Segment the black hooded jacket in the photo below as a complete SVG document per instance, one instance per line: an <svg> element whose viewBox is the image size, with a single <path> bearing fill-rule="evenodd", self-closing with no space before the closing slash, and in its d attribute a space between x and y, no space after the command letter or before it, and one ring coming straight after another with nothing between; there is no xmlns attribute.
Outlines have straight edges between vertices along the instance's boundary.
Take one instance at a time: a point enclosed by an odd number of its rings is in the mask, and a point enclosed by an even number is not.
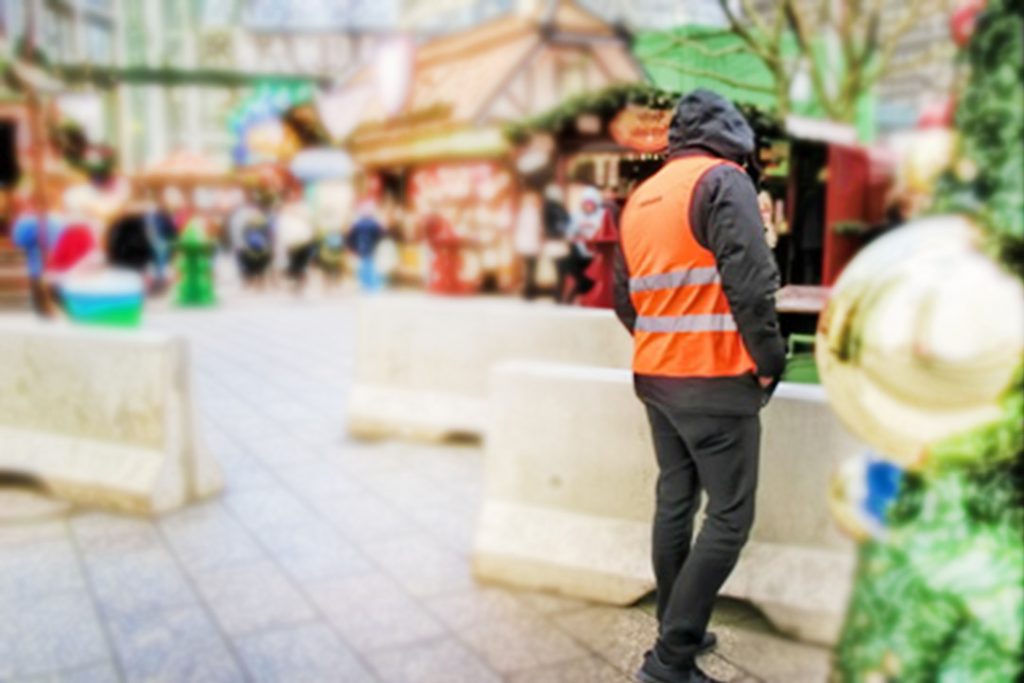
<svg viewBox="0 0 1024 683"><path fill-rule="evenodd" d="M775 294L780 281L774 258L767 245L753 182L745 172L724 164L704 174L694 190L689 219L697 241L714 254L723 288L745 346L757 366L757 375L778 380L785 368L785 347L779 329L775 307ZM669 129L669 159L692 155L710 155L741 163L754 152L754 134L747 122L729 101L708 90L697 90L680 99ZM754 375L710 378L684 378L635 375L637 396L672 405L682 411L742 415L756 414L768 396ZM629 271L620 248L615 257L615 311L620 320L632 334L637 315L629 295Z"/></svg>

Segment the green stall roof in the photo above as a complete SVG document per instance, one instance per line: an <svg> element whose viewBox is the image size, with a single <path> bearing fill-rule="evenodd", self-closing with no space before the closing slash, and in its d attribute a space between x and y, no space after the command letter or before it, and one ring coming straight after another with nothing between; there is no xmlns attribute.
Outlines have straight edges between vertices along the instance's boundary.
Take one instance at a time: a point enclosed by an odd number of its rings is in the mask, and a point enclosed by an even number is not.
<svg viewBox="0 0 1024 683"><path fill-rule="evenodd" d="M686 92L698 88L710 89L733 101L752 104L764 109L775 109L775 78L761 60L753 54L741 38L727 29L695 25L689 25L666 31L644 32L635 35L634 54L647 73L653 84L669 91Z"/></svg>
<svg viewBox="0 0 1024 683"><path fill-rule="evenodd" d="M665 31L641 32L634 37L633 53L655 86L665 90L685 93L699 87L712 90L737 103L753 105L765 111L776 111L775 77L740 37L727 28L693 25L688 25ZM855 124L862 142L874 139L876 124L876 104L874 94L866 91L858 100ZM808 84L806 97L791 101L791 113L817 118L825 117L823 108L811 92ZM784 58L798 58L799 50L794 35L787 33L781 37ZM825 41L819 38L812 41L813 58L817 61L825 60L827 51Z"/></svg>

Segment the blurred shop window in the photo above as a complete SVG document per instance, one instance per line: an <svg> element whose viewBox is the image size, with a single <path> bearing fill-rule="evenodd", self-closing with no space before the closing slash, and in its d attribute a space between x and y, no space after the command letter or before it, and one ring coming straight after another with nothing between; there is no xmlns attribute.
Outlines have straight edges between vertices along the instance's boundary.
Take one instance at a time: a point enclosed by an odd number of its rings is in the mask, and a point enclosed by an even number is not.
<svg viewBox="0 0 1024 683"><path fill-rule="evenodd" d="M168 88L166 94L166 109L165 113L167 129L172 139L172 147L178 147L189 148L190 137L194 137L197 131L189 131L186 117L184 91L180 88Z"/></svg>
<svg viewBox="0 0 1024 683"><path fill-rule="evenodd" d="M241 3L234 0L192 0L191 15L198 18L200 26L204 29L217 28L231 28L238 22Z"/></svg>
<svg viewBox="0 0 1024 683"><path fill-rule="evenodd" d="M163 29L169 33L180 33L188 28L182 6L179 2L174 1L170 2L165 2L161 3L162 9Z"/></svg>
<svg viewBox="0 0 1024 683"><path fill-rule="evenodd" d="M86 56L89 62L95 64L111 64L113 60L113 32L109 24L95 20L91 20L86 23L85 32Z"/></svg>
<svg viewBox="0 0 1024 683"><path fill-rule="evenodd" d="M124 57L126 65L134 66L147 64L147 33L145 29L145 21L142 4L138 2L130 2L123 5L122 25L124 26Z"/></svg>
<svg viewBox="0 0 1024 683"><path fill-rule="evenodd" d="M70 9L65 6L55 3L48 3L43 6L43 11L39 16L39 44L43 49L50 62L65 63L74 61L74 36L73 19Z"/></svg>

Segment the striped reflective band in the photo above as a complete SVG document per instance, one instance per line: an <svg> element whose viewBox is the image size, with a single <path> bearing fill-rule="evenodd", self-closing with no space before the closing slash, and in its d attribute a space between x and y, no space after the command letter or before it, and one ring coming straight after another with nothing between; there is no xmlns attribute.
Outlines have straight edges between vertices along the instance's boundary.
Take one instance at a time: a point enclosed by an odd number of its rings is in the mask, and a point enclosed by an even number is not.
<svg viewBox="0 0 1024 683"><path fill-rule="evenodd" d="M693 315L654 317L650 316L641 316L637 318L635 326L636 331L666 333L689 332L717 332L736 331L737 327L732 314L695 314Z"/></svg>
<svg viewBox="0 0 1024 683"><path fill-rule="evenodd" d="M630 291L635 292L677 288L689 285L706 285L721 282L716 267L699 267L690 269L679 270L666 273L631 278L629 282Z"/></svg>

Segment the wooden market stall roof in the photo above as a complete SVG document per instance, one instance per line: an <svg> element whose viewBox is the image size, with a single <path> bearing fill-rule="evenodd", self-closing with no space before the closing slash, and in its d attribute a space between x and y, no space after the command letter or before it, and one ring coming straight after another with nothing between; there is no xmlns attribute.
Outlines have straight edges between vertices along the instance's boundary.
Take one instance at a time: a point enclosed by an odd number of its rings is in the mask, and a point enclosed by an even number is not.
<svg viewBox="0 0 1024 683"><path fill-rule="evenodd" d="M206 155L186 150L179 150L143 170L132 178L137 183L151 185L170 184L185 185L230 185L236 181L229 165Z"/></svg>
<svg viewBox="0 0 1024 683"><path fill-rule="evenodd" d="M538 4L532 12L509 14L467 31L427 42L416 49L409 95L401 110L390 118L373 91L375 73L369 67L358 74L348 86L353 93L361 92L363 114L350 139L356 158L371 165L406 162L449 156L495 156L507 149L500 125L548 110L570 96L612 84L642 80L642 71L633 59L625 40L609 25L569 0L551 0ZM451 138L452 143L426 143L426 139Z"/></svg>

